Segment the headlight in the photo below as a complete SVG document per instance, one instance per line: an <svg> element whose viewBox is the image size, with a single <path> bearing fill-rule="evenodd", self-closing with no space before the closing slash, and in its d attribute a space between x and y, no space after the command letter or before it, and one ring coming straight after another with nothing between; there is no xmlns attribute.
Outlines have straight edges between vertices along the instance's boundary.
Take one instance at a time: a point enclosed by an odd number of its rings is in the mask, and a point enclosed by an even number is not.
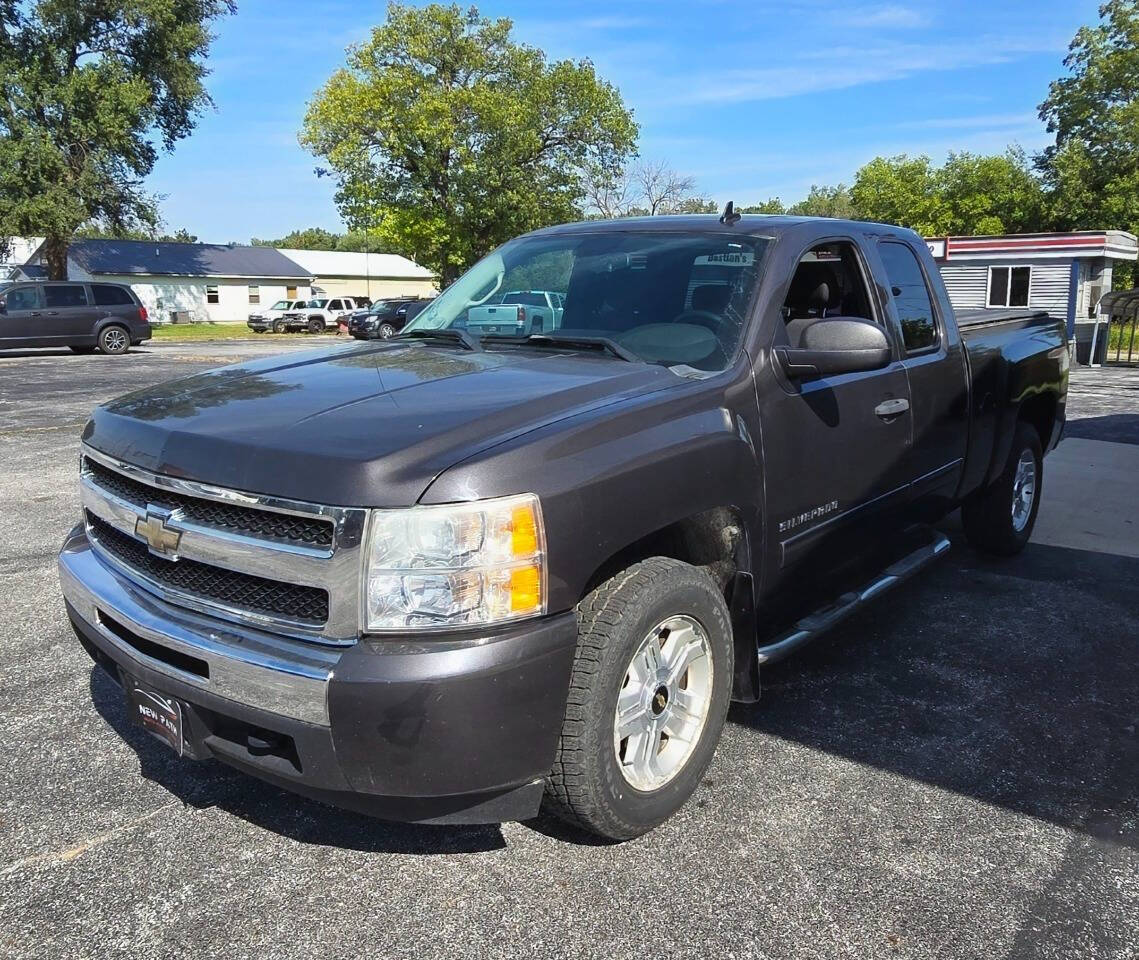
<svg viewBox="0 0 1139 960"><path fill-rule="evenodd" d="M537 496L527 494L499 499L438 506L419 506L402 510L372 510L364 573L364 622L366 631L386 631L497 623L542 614L546 609L546 562L543 524Z"/></svg>

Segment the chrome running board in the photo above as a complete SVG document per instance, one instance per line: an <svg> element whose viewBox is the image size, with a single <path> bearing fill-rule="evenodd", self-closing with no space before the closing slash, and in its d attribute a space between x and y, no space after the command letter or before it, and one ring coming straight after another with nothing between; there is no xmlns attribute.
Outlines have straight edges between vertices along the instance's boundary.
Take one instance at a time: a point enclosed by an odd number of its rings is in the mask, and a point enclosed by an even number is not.
<svg viewBox="0 0 1139 960"><path fill-rule="evenodd" d="M832 603L809 614L772 642L759 646L757 650L758 663L762 665L777 662L846 619L870 601L911 577L949 549L951 545L947 537L930 528L930 542L921 546L886 568L864 587L845 593Z"/></svg>

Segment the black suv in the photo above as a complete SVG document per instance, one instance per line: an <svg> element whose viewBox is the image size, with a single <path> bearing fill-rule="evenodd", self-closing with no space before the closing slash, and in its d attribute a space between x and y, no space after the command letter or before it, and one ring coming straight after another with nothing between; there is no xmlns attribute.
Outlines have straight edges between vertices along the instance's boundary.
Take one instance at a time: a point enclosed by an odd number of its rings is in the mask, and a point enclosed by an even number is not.
<svg viewBox="0 0 1139 960"><path fill-rule="evenodd" d="M403 329L404 325L432 302L431 298L396 298L376 301L368 310L354 312L349 318L348 331L356 339L388 339Z"/></svg>
<svg viewBox="0 0 1139 960"><path fill-rule="evenodd" d="M97 349L108 355L124 354L132 347L152 337L147 311L130 287L123 284L71 282L20 282L0 284L0 348L66 346L76 353L92 353Z"/></svg>

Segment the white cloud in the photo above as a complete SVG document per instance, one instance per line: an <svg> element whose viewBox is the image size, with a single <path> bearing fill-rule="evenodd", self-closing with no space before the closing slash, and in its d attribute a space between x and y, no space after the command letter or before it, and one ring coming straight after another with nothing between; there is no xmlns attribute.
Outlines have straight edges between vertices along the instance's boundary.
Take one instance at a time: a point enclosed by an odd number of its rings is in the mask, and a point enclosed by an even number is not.
<svg viewBox="0 0 1139 960"><path fill-rule="evenodd" d="M856 9L841 17L841 21L844 25L857 27L893 29L918 29L929 25L932 19L923 11L897 4L887 4L860 9Z"/></svg>

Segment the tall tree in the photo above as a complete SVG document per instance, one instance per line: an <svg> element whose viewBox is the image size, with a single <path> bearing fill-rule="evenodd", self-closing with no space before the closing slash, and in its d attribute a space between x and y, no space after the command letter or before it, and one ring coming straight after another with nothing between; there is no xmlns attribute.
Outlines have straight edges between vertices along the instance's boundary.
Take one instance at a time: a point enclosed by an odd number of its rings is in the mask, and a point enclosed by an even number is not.
<svg viewBox="0 0 1139 960"><path fill-rule="evenodd" d="M1121 228L1135 232L1139 227L1139 4L1134 0L1111 0L1099 7L1099 24L1082 27L1074 37L1064 62L1068 74L1050 84L1048 96L1040 106L1040 116L1055 136L1055 144L1044 152L1038 163L1051 192L1050 214L1060 229Z"/></svg>
<svg viewBox="0 0 1139 960"><path fill-rule="evenodd" d="M854 208L859 218L902 225L928 236L942 232L942 200L936 174L929 157L901 155L892 157L876 157L857 171L851 193Z"/></svg>
<svg viewBox="0 0 1139 960"><path fill-rule="evenodd" d="M419 8L392 2L386 18L365 43L349 48L347 66L334 74L310 103L300 139L338 180L337 205L351 227L372 229L399 250L438 272L446 284L477 257L520 231L579 216L585 170L618 171L634 148L638 128L616 89L597 76L589 60L548 62L542 51L512 41L510 20L485 20L477 10L434 4Z"/></svg>
<svg viewBox="0 0 1139 960"><path fill-rule="evenodd" d="M739 212L744 213L776 215L786 214L787 210L780 198L776 197L772 197L762 203L744 206L739 208Z"/></svg>
<svg viewBox="0 0 1139 960"><path fill-rule="evenodd" d="M1046 196L1042 185L1032 172L1023 151L1011 146L1004 155L984 156L963 152L950 154L946 162L934 175L939 199L935 233L957 235L995 234L1038 231L1046 228Z"/></svg>
<svg viewBox="0 0 1139 960"><path fill-rule="evenodd" d="M266 246L279 248L321 250L330 251L338 249L339 242L343 239L343 235L318 227L294 230L281 238L273 240L254 238L250 241L253 246Z"/></svg>
<svg viewBox="0 0 1139 960"><path fill-rule="evenodd" d="M68 245L77 228L93 219L114 230L157 223L155 203L142 186L156 161L160 147L169 150L193 129L198 115L211 102L204 86L211 22L236 8L232 0L0 0L0 234L45 235L45 261L50 278L65 279Z"/></svg>
<svg viewBox="0 0 1139 960"><path fill-rule="evenodd" d="M787 213L798 216L810 216L846 219L856 216L849 186L841 183L833 187L812 185L806 198L788 208Z"/></svg>
<svg viewBox="0 0 1139 960"><path fill-rule="evenodd" d="M651 216L675 211L682 203L689 199L695 185L694 177L680 175L664 161L641 161L635 165L632 171L631 179L645 207L647 214Z"/></svg>

